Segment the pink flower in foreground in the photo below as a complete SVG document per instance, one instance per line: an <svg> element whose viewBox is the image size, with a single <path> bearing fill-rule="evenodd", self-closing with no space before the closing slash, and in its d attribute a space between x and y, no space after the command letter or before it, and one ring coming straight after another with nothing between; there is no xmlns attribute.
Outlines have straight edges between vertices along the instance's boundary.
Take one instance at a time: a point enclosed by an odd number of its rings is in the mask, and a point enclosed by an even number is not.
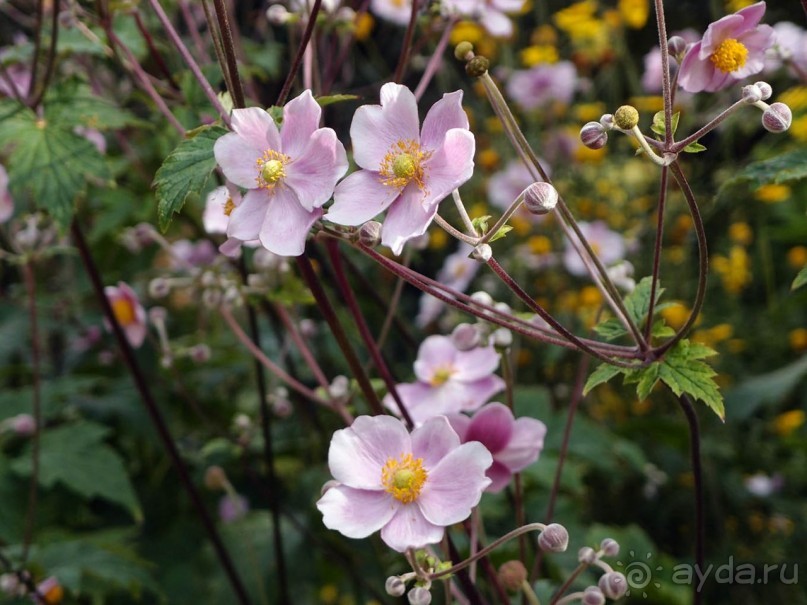
<svg viewBox="0 0 807 605"><path fill-rule="evenodd" d="M765 51L772 46L775 37L773 29L767 25L758 25L766 10L766 2L759 2L730 15L728 15L709 25L702 39L691 47L682 61L679 73L679 82L682 88L689 92L714 92L724 88L739 80L760 72L765 64Z"/></svg>
<svg viewBox="0 0 807 605"><path fill-rule="evenodd" d="M471 417L460 414L447 416L452 427L457 433L463 443L477 441L483 444L493 455L493 463L486 473L491 482L486 491L494 493L501 491L509 482L513 474L522 470L536 461L543 447L546 428L543 422L529 417L515 419L509 407L497 402L492 402L482 407Z"/></svg>
<svg viewBox="0 0 807 605"><path fill-rule="evenodd" d="M356 111L350 129L355 163L362 169L348 176L336 187L333 204L326 215L327 220L342 225L361 225L389 208L383 225L381 243L391 248L396 255L400 254L406 241L424 234L435 215L440 201L471 177L474 164L475 139L469 129L468 119L461 105L462 91L448 93L429 110L420 130L417 105L414 95L407 87L388 82L380 91L381 105L364 105Z"/></svg>
<svg viewBox="0 0 807 605"><path fill-rule="evenodd" d="M136 293L125 282L118 282L118 286L106 286L104 291L112 307L116 319L122 328L131 346L137 348L141 346L145 338L147 330L146 313L139 301Z"/></svg>
<svg viewBox="0 0 807 605"><path fill-rule="evenodd" d="M413 421L420 424L435 416L476 410L504 388L505 382L494 373L499 364L499 356L493 346L480 347L467 351L458 350L450 337L434 335L425 339L421 345L414 366L417 382L397 385L397 391ZM389 393L384 399L385 406L397 414L399 410L395 401Z"/></svg>
<svg viewBox="0 0 807 605"><path fill-rule="evenodd" d="M0 165L0 223L6 222L13 215L14 209L14 203L8 188L8 175L3 165Z"/></svg>
<svg viewBox="0 0 807 605"><path fill-rule="evenodd" d="M336 530L350 538L364 538L379 530L383 541L391 548L399 552L439 542L443 536L445 527L466 519L480 500L483 490L491 483L484 473L493 461L491 455L483 445L477 442L462 444L445 417L433 418L409 434L401 421L389 416L360 416L350 427L334 432L329 451L329 468L338 484L328 489L317 503L326 527Z"/></svg>
<svg viewBox="0 0 807 605"><path fill-rule="evenodd" d="M259 239L264 247L281 256L296 256L303 253L307 234L312 225L322 214L321 206L330 199L336 182L346 172L348 164L344 148L331 128L319 128L321 108L307 89L299 96L286 104L283 110L283 123L279 132L272 117L260 108L234 109L232 115L232 131L215 141L214 152L217 161L228 180L247 191L241 204L232 210L227 230L228 236L244 241Z"/></svg>

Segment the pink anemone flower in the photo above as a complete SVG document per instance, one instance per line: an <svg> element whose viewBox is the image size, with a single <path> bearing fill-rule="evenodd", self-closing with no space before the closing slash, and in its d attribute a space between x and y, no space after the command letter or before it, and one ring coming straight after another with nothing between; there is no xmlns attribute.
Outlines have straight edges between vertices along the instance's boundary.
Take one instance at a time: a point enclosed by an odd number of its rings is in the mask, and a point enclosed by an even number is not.
<svg viewBox="0 0 807 605"><path fill-rule="evenodd" d="M380 530L382 540L391 548L399 552L439 542L443 536L445 527L466 519L480 500L483 490L491 483L484 473L493 462L490 452L479 442L462 444L445 417L433 418L410 434L401 421L389 416L360 416L350 427L334 432L329 451L329 468L338 484L328 488L316 505L322 513L325 526L351 538L364 538Z"/></svg>
<svg viewBox="0 0 807 605"><path fill-rule="evenodd" d="M218 139L214 147L215 158L228 180L247 191L241 204L231 210L227 231L228 236L242 241L259 240L265 248L278 255L295 256L302 254L309 229L322 214L321 206L330 199L336 182L346 172L348 165L344 148L331 128L318 128L322 109L307 89L299 96L286 104L283 110L283 123L279 132L272 117L261 108L234 109L232 115L232 131Z"/></svg>
<svg viewBox="0 0 807 605"><path fill-rule="evenodd" d="M118 282L118 286L108 286L103 290L109 301L116 319L123 330L130 345L135 348L139 348L143 343L147 330L146 312L140 303L136 293L125 282Z"/></svg>
<svg viewBox="0 0 807 605"><path fill-rule="evenodd" d="M482 407L471 417L461 414L451 415L447 417L452 427L457 433L463 443L477 441L483 444L493 455L493 463L486 473L491 482L486 491L496 493L504 489L513 475L536 461L543 447L546 430L545 424L539 420L527 417L515 419L509 407L497 402L492 402Z"/></svg>
<svg viewBox="0 0 807 605"><path fill-rule="evenodd" d="M709 25L702 39L691 47L682 61L679 73L679 82L682 88L689 92L715 92L749 76L761 72L765 65L765 51L773 45L775 37L774 30L768 25L758 25L766 10L766 2L758 2L733 14L728 15Z"/></svg>
<svg viewBox="0 0 807 605"><path fill-rule="evenodd" d="M476 410L504 388L505 382L494 373L499 364L499 356L493 346L478 347L468 351L459 351L452 339L441 335L434 335L426 338L421 345L414 366L417 382L397 385L396 389L410 416L417 425L435 416ZM388 393L383 402L386 407L395 413L399 412L396 401Z"/></svg>
<svg viewBox="0 0 807 605"><path fill-rule="evenodd" d="M325 218L334 223L353 226L363 224L388 208L382 231L381 243L391 248L398 256L407 240L423 235L437 212L439 202L471 177L474 164L475 139L469 128L468 119L461 106L462 90L445 94L428 112L420 130L417 105L414 95L407 87L388 82L380 90L381 105L364 105L356 111L350 129L355 161L362 170L353 173L338 184L334 193L334 202Z"/></svg>

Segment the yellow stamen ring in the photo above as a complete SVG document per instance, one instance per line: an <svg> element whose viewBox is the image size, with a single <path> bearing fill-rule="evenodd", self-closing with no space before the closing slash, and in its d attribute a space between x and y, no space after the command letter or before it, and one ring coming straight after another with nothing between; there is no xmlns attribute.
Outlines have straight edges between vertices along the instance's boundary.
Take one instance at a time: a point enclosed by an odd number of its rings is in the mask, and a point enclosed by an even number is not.
<svg viewBox="0 0 807 605"><path fill-rule="evenodd" d="M737 40L732 38L727 38L720 43L710 57L710 60L716 68L725 73L731 73L743 67L746 63L749 51L746 46Z"/></svg>
<svg viewBox="0 0 807 605"><path fill-rule="evenodd" d="M425 190L424 175L424 162L431 156L431 152L423 150L417 142L411 139L397 141L390 149L383 159L379 171L383 185L398 189L402 189L413 180L421 190Z"/></svg>
<svg viewBox="0 0 807 605"><path fill-rule="evenodd" d="M286 176L285 166L290 160L289 156L270 149L264 152L261 158L255 161L258 172L256 179L257 187L270 190L280 181Z"/></svg>
<svg viewBox="0 0 807 605"><path fill-rule="evenodd" d="M422 466L423 458L414 459L411 453L400 455L398 459L388 458L382 470L381 480L387 492L402 503L407 504L416 500L419 495L428 475L427 471Z"/></svg>

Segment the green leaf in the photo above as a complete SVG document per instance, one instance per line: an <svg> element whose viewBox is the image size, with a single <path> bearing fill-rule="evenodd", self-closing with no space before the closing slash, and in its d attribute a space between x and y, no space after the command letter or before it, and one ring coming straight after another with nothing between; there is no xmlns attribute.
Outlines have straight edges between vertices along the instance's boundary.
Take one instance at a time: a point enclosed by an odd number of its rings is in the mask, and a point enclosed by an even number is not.
<svg viewBox="0 0 807 605"><path fill-rule="evenodd" d="M355 95L347 94L337 94L333 95L316 97L317 103L322 107L336 103L355 100L359 99L359 96Z"/></svg>
<svg viewBox="0 0 807 605"><path fill-rule="evenodd" d="M506 237L507 233L512 232L513 227L508 225L504 225L488 240L489 244L499 239Z"/></svg>
<svg viewBox="0 0 807 605"><path fill-rule="evenodd" d="M791 286L791 290L795 290L801 287L807 283L807 265L800 270L793 282Z"/></svg>
<svg viewBox="0 0 807 605"><path fill-rule="evenodd" d="M751 163L722 184L721 192L727 187L741 181L749 181L756 186L760 186L769 183L779 184L807 177L807 149L802 149L780 155L771 159Z"/></svg>
<svg viewBox="0 0 807 605"><path fill-rule="evenodd" d="M790 364L764 374L751 377L739 383L728 392L726 396L727 404L732 411L732 418L743 419L749 417L762 407L768 405L775 406L781 404L783 400L800 385L807 375L807 354Z"/></svg>
<svg viewBox="0 0 807 605"><path fill-rule="evenodd" d="M109 99L95 94L87 85L75 80L71 80L51 89L44 99L45 117L49 123L63 125L72 129L77 126L98 129L118 129L131 124L135 124L142 127L149 127L150 123L139 119Z"/></svg>
<svg viewBox="0 0 807 605"><path fill-rule="evenodd" d="M484 215L472 219L471 222L475 229L481 234L485 234L489 228L488 222L492 215Z"/></svg>
<svg viewBox="0 0 807 605"><path fill-rule="evenodd" d="M94 144L85 138L74 134L70 128L39 119L31 112L25 111L15 115L0 133L0 143L11 132L13 149L8 161L9 186L15 198L20 199L26 195L30 196L37 207L48 211L57 223L66 228L72 219L76 198L85 192L88 180L103 180L108 178L107 165Z"/></svg>
<svg viewBox="0 0 807 605"><path fill-rule="evenodd" d="M585 383L583 390L583 395L587 395L592 389L600 384L608 382L615 376L624 372L623 368L606 363L603 363L594 370Z"/></svg>
<svg viewBox="0 0 807 605"><path fill-rule="evenodd" d="M695 141L684 147L683 151L687 153L699 153L708 149L703 145L696 141Z"/></svg>
<svg viewBox="0 0 807 605"><path fill-rule="evenodd" d="M595 332L607 340L610 341L614 340L628 333L627 331L621 322L615 318L610 318L603 321L594 327Z"/></svg>
<svg viewBox="0 0 807 605"><path fill-rule="evenodd" d="M663 110L658 112L654 115L651 127L651 131L658 135L663 137L666 133L666 129L664 112ZM674 135L677 129L680 117L680 112L676 112L672 114L672 131Z"/></svg>
<svg viewBox="0 0 807 605"><path fill-rule="evenodd" d="M51 488L58 483L85 498L98 497L126 508L137 522L142 521L142 512L120 456L116 451L102 442L110 430L103 426L88 421L62 426L44 431L41 436L38 482L45 488ZM19 475L30 476L32 472L32 459L29 445L12 464L12 470Z"/></svg>
<svg viewBox="0 0 807 605"><path fill-rule="evenodd" d="M630 293L625 297L624 302L628 315L635 324L640 325L644 320L649 310L650 294L652 283L652 278L648 276L642 279ZM615 318L610 318L597 325L594 329L599 335L608 340L614 340L628 333L621 321ZM657 286L655 295L657 303L665 289L658 285Z"/></svg>
<svg viewBox="0 0 807 605"><path fill-rule="evenodd" d="M659 364L654 363L638 372L637 370L637 395L640 401L647 399L653 388L658 382L660 373L659 370Z"/></svg>
<svg viewBox="0 0 807 605"><path fill-rule="evenodd" d="M216 163L213 151L213 147L217 139L227 132L221 126L211 126L203 129L196 129L193 136L182 141L169 155L156 173L153 185L156 189L158 204L158 219L161 230L165 232L171 221L174 213L179 213L186 202L199 197Z"/></svg>
<svg viewBox="0 0 807 605"><path fill-rule="evenodd" d="M725 421L725 412L723 398L714 379L716 373L713 368L701 360L701 358L715 353L703 345L691 344L688 340L684 339L671 349L659 364L659 378L678 396L685 394L702 401L717 414L721 421Z"/></svg>

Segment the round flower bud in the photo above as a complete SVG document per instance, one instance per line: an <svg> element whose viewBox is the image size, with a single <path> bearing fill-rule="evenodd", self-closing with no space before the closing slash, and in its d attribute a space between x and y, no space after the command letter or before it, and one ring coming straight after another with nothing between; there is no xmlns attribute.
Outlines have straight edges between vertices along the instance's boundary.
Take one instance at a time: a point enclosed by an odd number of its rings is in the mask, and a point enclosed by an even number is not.
<svg viewBox="0 0 807 605"><path fill-rule="evenodd" d="M493 306L494 302L493 298L485 291L478 291L471 294L471 299L476 302L484 305Z"/></svg>
<svg viewBox="0 0 807 605"><path fill-rule="evenodd" d="M588 564L593 564L597 559L597 554L595 550L590 547L586 546L579 549L578 554L578 562Z"/></svg>
<svg viewBox="0 0 807 605"><path fill-rule="evenodd" d="M361 226L358 233L359 242L363 245L369 247L374 247L378 246L381 240L381 234L382 224L376 221L368 221Z"/></svg>
<svg viewBox="0 0 807 605"><path fill-rule="evenodd" d="M0 575L0 592L13 596L16 595L21 584L16 574L10 573L7 573Z"/></svg>
<svg viewBox="0 0 807 605"><path fill-rule="evenodd" d="M552 523L547 526L538 537L538 544L541 549L548 552L563 552L567 549L569 538L568 532L565 527L556 523Z"/></svg>
<svg viewBox="0 0 807 605"><path fill-rule="evenodd" d="M772 95L773 91L771 86L766 82L762 81L754 82L754 86L758 88L761 92L761 100L765 100L769 99Z"/></svg>
<svg viewBox="0 0 807 605"><path fill-rule="evenodd" d="M398 576L391 576L386 579L385 584L385 590L388 595L398 597L403 596L406 590L406 585L404 581Z"/></svg>
<svg viewBox="0 0 807 605"><path fill-rule="evenodd" d="M35 433L37 428L36 421L32 415L23 413L24 414L19 414L13 417L8 420L11 430L17 435L23 437L30 437Z"/></svg>
<svg viewBox="0 0 807 605"><path fill-rule="evenodd" d="M157 299L163 298L170 293L170 283L166 278L159 277L150 281L148 288L149 297Z"/></svg>
<svg viewBox="0 0 807 605"><path fill-rule="evenodd" d="M607 144L608 136L605 128L600 122L590 121L583 126L580 131L579 137L584 146L591 149L601 149Z"/></svg>
<svg viewBox="0 0 807 605"><path fill-rule="evenodd" d="M337 399L347 396L349 392L350 383L348 378L343 375L338 375L333 380L328 389L329 397Z"/></svg>
<svg viewBox="0 0 807 605"><path fill-rule="evenodd" d="M763 113L762 122L763 127L770 132L775 133L783 132L789 129L792 119L792 113L789 107L783 103L772 103Z"/></svg>
<svg viewBox="0 0 807 605"><path fill-rule="evenodd" d="M289 20L290 14L284 6L280 4L274 4L269 6L266 12L266 17L269 22L275 25L280 25L284 24Z"/></svg>
<svg viewBox="0 0 807 605"><path fill-rule="evenodd" d="M481 244L475 247L472 253L472 257L476 260L482 262L487 262L492 256L492 248L487 244Z"/></svg>
<svg viewBox="0 0 807 605"><path fill-rule="evenodd" d="M668 41L668 46L669 52L676 60L679 64L681 62L686 52L688 44L685 39L680 36L672 36Z"/></svg>
<svg viewBox="0 0 807 605"><path fill-rule="evenodd" d="M747 85L742 88L742 100L749 104L754 104L762 99L762 90L758 86L754 84L755 85Z"/></svg>
<svg viewBox="0 0 807 605"><path fill-rule="evenodd" d="M605 596L599 588L595 586L590 586L585 589L581 601L582 605L604 605L606 601Z"/></svg>
<svg viewBox="0 0 807 605"><path fill-rule="evenodd" d="M478 330L473 324L463 323L456 326L452 332L450 337L455 347L460 351L469 351L477 347L480 342L480 335Z"/></svg>
<svg viewBox="0 0 807 605"><path fill-rule="evenodd" d="M189 354L192 361L196 363L203 363L209 361L211 354L211 350L209 346L203 343L191 347Z"/></svg>
<svg viewBox="0 0 807 605"><path fill-rule="evenodd" d="M417 586L410 590L407 596L410 605L427 605L431 603L432 597L430 592L426 587Z"/></svg>
<svg viewBox="0 0 807 605"><path fill-rule="evenodd" d="M461 41L455 48L454 54L456 59L462 61L467 61L473 58L473 46L470 42L466 41Z"/></svg>
<svg viewBox="0 0 807 605"><path fill-rule="evenodd" d="M619 107L614 114L614 123L617 128L624 130L630 130L638 124L639 118L638 110L634 107L629 105L624 105Z"/></svg>
<svg viewBox="0 0 807 605"><path fill-rule="evenodd" d="M466 64L466 73L472 77L479 77L487 73L489 66L489 60L483 56L477 55L470 59Z"/></svg>
<svg viewBox="0 0 807 605"><path fill-rule="evenodd" d="M518 560L511 560L502 564L498 571L498 579L501 585L507 590L512 592L516 592L520 591L522 585L528 576L527 571L523 563Z"/></svg>
<svg viewBox="0 0 807 605"><path fill-rule="evenodd" d="M206 488L212 491L223 491L228 483L228 480L225 471L219 465L214 465L206 468L204 475L204 484Z"/></svg>
<svg viewBox="0 0 807 605"><path fill-rule="evenodd" d="M499 328L493 332L492 337L492 343L495 347L504 348L511 347L513 340L512 332L506 328Z"/></svg>
<svg viewBox="0 0 807 605"><path fill-rule="evenodd" d="M620 548L618 542L610 538L606 538L601 541L600 548L603 552L603 556L613 557L618 555Z"/></svg>
<svg viewBox="0 0 807 605"><path fill-rule="evenodd" d="M544 182L535 182L524 190L524 204L528 211L536 215L543 215L547 214L553 210L557 204L559 197L557 190L551 184Z"/></svg>
<svg viewBox="0 0 807 605"><path fill-rule="evenodd" d="M606 131L614 129L614 118L613 114L607 113L601 116L599 123L604 127Z"/></svg>
<svg viewBox="0 0 807 605"><path fill-rule="evenodd" d="M624 596L628 588L626 577L621 572L607 572L600 577L598 584L601 591L609 598L615 600Z"/></svg>
<svg viewBox="0 0 807 605"><path fill-rule="evenodd" d="M167 311L164 307L156 306L148 309L148 316L150 321L155 324L160 324L164 323L167 317Z"/></svg>

